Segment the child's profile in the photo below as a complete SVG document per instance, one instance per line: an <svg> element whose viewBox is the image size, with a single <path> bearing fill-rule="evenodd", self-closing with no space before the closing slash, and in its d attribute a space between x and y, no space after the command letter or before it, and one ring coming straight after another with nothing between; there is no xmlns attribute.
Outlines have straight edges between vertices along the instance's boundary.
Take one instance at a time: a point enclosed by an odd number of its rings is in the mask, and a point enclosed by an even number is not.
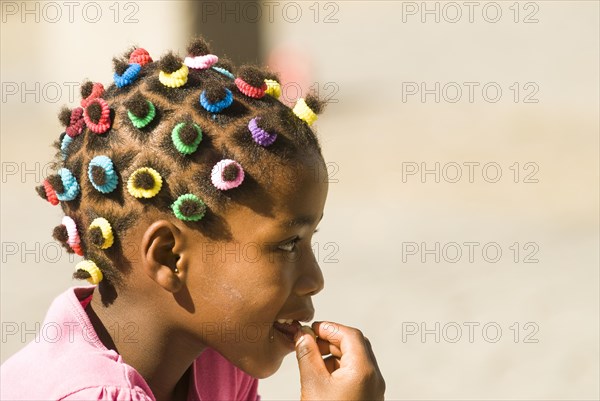
<svg viewBox="0 0 600 401"><path fill-rule="evenodd" d="M278 75L261 67L247 65L239 67L213 53L203 38L192 39L183 58L171 51L159 58L138 47L114 59L114 83L84 82L77 106L60 110L59 119L65 130L56 142L55 170L35 190L52 205L60 205L65 215L51 234L69 251L84 257L75 267L74 278L86 280L93 285L70 288L55 299L45 318L70 332L55 342L33 341L3 364L1 399L122 400L259 400L258 380L275 374L287 354L295 352L299 365L302 393L297 397L307 400L343 400L383 399L385 385L368 339L358 329L322 320L303 327L315 318L312 297L324 289L324 277L311 248L311 238L323 216L328 190L326 165L312 125L324 108L324 102L312 94L300 99L290 108L278 100L281 93Z"/></svg>

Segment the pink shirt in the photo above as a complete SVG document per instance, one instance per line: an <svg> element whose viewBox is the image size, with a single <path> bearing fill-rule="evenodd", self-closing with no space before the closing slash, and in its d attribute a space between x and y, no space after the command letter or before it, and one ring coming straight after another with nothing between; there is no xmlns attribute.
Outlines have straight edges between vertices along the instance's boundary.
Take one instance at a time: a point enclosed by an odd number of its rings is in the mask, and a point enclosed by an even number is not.
<svg viewBox="0 0 600 401"><path fill-rule="evenodd" d="M132 367L125 363L116 351L107 349L99 339L84 309L90 301L94 287L72 287L54 300L47 314L40 334L30 343L6 361L1 367L0 396L2 400L156 400L142 376ZM214 400L260 400L257 391L258 381L233 365L213 349L207 348L194 362L187 400L193 401Z"/></svg>

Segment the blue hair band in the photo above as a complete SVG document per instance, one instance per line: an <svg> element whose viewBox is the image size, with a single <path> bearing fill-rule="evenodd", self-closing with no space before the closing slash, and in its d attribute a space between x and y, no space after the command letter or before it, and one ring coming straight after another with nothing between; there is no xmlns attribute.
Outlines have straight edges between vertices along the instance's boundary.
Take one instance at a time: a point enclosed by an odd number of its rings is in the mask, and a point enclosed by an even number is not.
<svg viewBox="0 0 600 401"><path fill-rule="evenodd" d="M73 175L69 170L65 168L58 169L58 174L61 178L64 189L63 193L57 193L57 198L61 201L70 201L76 198L79 193L79 186L76 179Z"/></svg>
<svg viewBox="0 0 600 401"><path fill-rule="evenodd" d="M63 159L65 159L67 157L68 151L67 152L68 147L73 140L73 138L65 133L65 134L62 139L61 144L61 154Z"/></svg>
<svg viewBox="0 0 600 401"><path fill-rule="evenodd" d="M136 79L138 75L141 70L141 65L136 63L131 63L128 68L124 71L122 75L114 73L113 77L116 86L120 88L130 84Z"/></svg>
<svg viewBox="0 0 600 401"><path fill-rule="evenodd" d="M210 67L213 69L225 76L226 76L231 79L235 79L235 77L231 72L226 69L221 67L213 66L214 67Z"/></svg>
<svg viewBox="0 0 600 401"><path fill-rule="evenodd" d="M206 92L207 91L203 90L200 96L200 103L204 109L212 113L217 113L230 106L233 102L233 94L229 89L225 88L226 94L225 98L215 103L210 103L206 97Z"/></svg>
<svg viewBox="0 0 600 401"><path fill-rule="evenodd" d="M93 158L90 162L88 168L88 177L95 189L102 193L110 193L117 187L118 183L118 177L114 169L113 161L108 157L104 155L100 155ZM100 185L94 181L93 174L92 174L94 165L95 166L103 169L105 181L104 184Z"/></svg>

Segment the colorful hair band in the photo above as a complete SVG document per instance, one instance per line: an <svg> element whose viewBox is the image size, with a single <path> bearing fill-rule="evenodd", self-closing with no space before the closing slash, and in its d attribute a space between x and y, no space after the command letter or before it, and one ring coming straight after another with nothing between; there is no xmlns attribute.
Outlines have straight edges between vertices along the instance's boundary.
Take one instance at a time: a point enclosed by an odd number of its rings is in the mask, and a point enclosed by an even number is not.
<svg viewBox="0 0 600 401"><path fill-rule="evenodd" d="M154 118L156 114L156 109L154 105L151 101L147 100L146 101L148 105L148 110L147 114L143 117L138 117L130 110L127 111L129 119L136 128L140 129L144 127L150 123Z"/></svg>
<svg viewBox="0 0 600 401"><path fill-rule="evenodd" d="M121 88L130 84L137 78L141 70L141 65L137 63L130 63L127 69L120 75L115 72L113 76L114 82L117 87Z"/></svg>
<svg viewBox="0 0 600 401"><path fill-rule="evenodd" d="M188 124L184 122L180 122L174 127L171 134L172 141L176 149L182 154L187 155L194 153L197 150L198 146L202 140L202 131L199 125L195 123Z"/></svg>
<svg viewBox="0 0 600 401"><path fill-rule="evenodd" d="M264 80L267 87L265 93L277 99L281 96L281 87L280 83L274 80L270 79L266 79Z"/></svg>
<svg viewBox="0 0 600 401"><path fill-rule="evenodd" d="M175 88L183 86L187 82L189 70L185 64L182 64L180 68L172 73L168 73L161 70L159 73L159 80L163 85L171 88Z"/></svg>
<svg viewBox="0 0 600 401"><path fill-rule="evenodd" d="M235 79L235 77L231 72L224 68L216 66L213 66L212 69L231 79Z"/></svg>
<svg viewBox="0 0 600 401"><path fill-rule="evenodd" d="M230 106L233 102L233 96L232 92L228 89L224 87L225 93L225 97L219 101L215 103L210 103L207 98L206 94L206 90L203 90L200 96L200 103L204 109L212 113L217 113Z"/></svg>
<svg viewBox="0 0 600 401"><path fill-rule="evenodd" d="M129 63L136 63L140 65L141 66L143 66L148 63L153 61L149 54L145 49L141 48L136 48L130 55L129 59Z"/></svg>
<svg viewBox="0 0 600 401"><path fill-rule="evenodd" d="M177 218L184 221L197 221L203 218L205 214L206 210L206 204L199 198L195 194L188 193L178 197L177 199L171 206L174 213Z"/></svg>
<svg viewBox="0 0 600 401"><path fill-rule="evenodd" d="M235 79L235 83L239 90L245 95L249 97L259 99L263 97L267 88L267 84L265 83L260 87L255 87L249 84L239 77Z"/></svg>
<svg viewBox="0 0 600 401"><path fill-rule="evenodd" d="M228 190L239 186L243 182L244 176L244 171L241 165L235 161L230 159L223 159L214 166L211 172L211 181L215 187L221 190Z"/></svg>
<svg viewBox="0 0 600 401"><path fill-rule="evenodd" d="M260 145L264 147L270 146L274 142L277 137L276 133L271 134L258 126L258 122L261 117L256 117L251 119L248 124L248 128L251 133L253 140Z"/></svg>
<svg viewBox="0 0 600 401"><path fill-rule="evenodd" d="M66 158L68 154L68 147L73 140L73 138L65 133L62 136L61 143L60 148L61 146L61 154L63 159L67 159Z"/></svg>
<svg viewBox="0 0 600 401"><path fill-rule="evenodd" d="M110 108L105 100L101 98L96 98L89 102L88 106L84 109L84 117L87 127L93 132L97 134L101 134L107 131L110 127Z"/></svg>
<svg viewBox="0 0 600 401"><path fill-rule="evenodd" d="M92 221L88 229L89 238L92 243L102 249L106 249L112 246L114 241L114 237L111 225L106 219L102 217L98 217Z"/></svg>
<svg viewBox="0 0 600 401"><path fill-rule="evenodd" d="M314 113L307 104L304 98L300 98L296 103L293 109L293 113L299 118L304 121L310 126L317 118L317 114Z"/></svg>
<svg viewBox="0 0 600 401"><path fill-rule="evenodd" d="M83 260L78 263L75 267L77 272L80 270L88 273L90 277L86 280L90 283L96 285L100 283L103 279L103 275L101 271L98 267L93 261L89 260Z"/></svg>
<svg viewBox="0 0 600 401"><path fill-rule="evenodd" d="M36 187L36 190L41 197L46 200L54 206L58 205L59 201L57 197L56 192L52 186L47 179L44 179L41 186Z"/></svg>
<svg viewBox="0 0 600 401"><path fill-rule="evenodd" d="M118 186L118 177L114 169L113 161L107 156L101 155L93 158L90 162L88 168L88 178L95 189L104 194L112 192Z"/></svg>
<svg viewBox="0 0 600 401"><path fill-rule="evenodd" d="M63 201L70 201L76 198L79 193L79 186L76 179L73 175L69 170L65 168L60 168L57 173L60 177L64 190L60 193L56 193L58 200Z"/></svg>
<svg viewBox="0 0 600 401"><path fill-rule="evenodd" d="M143 167L136 170L129 178L127 184L128 193L137 198L151 198L158 194L162 186L162 179L159 173L155 170L149 167Z"/></svg>
<svg viewBox="0 0 600 401"><path fill-rule="evenodd" d="M83 98L80 103L81 107L86 108L90 103L92 101L97 98L101 97L104 93L104 86L100 83L93 83L92 86L90 93L87 97Z"/></svg>
<svg viewBox="0 0 600 401"><path fill-rule="evenodd" d="M67 243L76 254L83 257L83 252L81 248L81 243L76 224L72 218L68 216L64 216L62 220L62 224L66 227L66 229L68 236Z"/></svg>
<svg viewBox="0 0 600 401"><path fill-rule="evenodd" d="M78 107L71 110L70 123L68 127L67 126L65 131L68 136L72 138L76 137L77 135L81 134L85 123L83 115L84 113L84 108Z"/></svg>
<svg viewBox="0 0 600 401"><path fill-rule="evenodd" d="M218 62L218 56L211 54L202 55L193 57L187 56L184 60L184 64L193 69L207 69L211 67Z"/></svg>

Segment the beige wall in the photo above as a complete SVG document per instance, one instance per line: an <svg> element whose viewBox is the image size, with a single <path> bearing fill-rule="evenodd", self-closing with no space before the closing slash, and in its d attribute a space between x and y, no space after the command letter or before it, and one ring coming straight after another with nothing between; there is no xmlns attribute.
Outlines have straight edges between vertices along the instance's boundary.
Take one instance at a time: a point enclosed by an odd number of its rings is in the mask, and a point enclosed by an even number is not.
<svg viewBox="0 0 600 401"><path fill-rule="evenodd" d="M519 22L514 22L513 2L476 2L471 23L465 3L426 2L428 8L440 7L440 23L432 15L410 14L423 2L319 2L317 18L313 2L278 2L262 9L264 59L283 67L286 78L316 83L324 96L338 90L317 127L336 182L331 184L325 216L315 240L326 281L326 289L316 299L317 317L360 327L372 342L388 386L387 399L599 399L598 197L599 189L599 6L593 1L541 1L519 4ZM110 56L135 41L155 54L174 47L183 50L187 28L183 3L139 2L138 23L127 25L106 20L101 23L21 23L13 17L2 25L2 82L79 82L84 70L93 79L110 82ZM17 255L2 255L2 322L25 322L30 326L42 319L50 299L69 285L72 262L65 256L55 263L43 263L54 256L44 254L39 264L20 245L50 247L49 232L58 219L57 210L41 203L33 191L35 177L5 176L2 183L2 243L17 243ZM2 104L1 132L3 172L23 162L30 168L50 157L48 145L61 132L54 115L66 97L56 103L11 97ZM298 375L293 357L288 357L278 374L260 383L264 399L297 399ZM424 82L430 90L440 83L440 100L405 93ZM410 166L433 168L440 164L440 183L432 175L406 175ZM14 336L2 343L2 361L24 345ZM439 264L433 254L408 254L413 243L431 249L440 243ZM421 341L421 324L434 332L439 321L440 342L430 333ZM472 264L468 259L468 242L477 243ZM479 163L470 182L466 163ZM485 21L494 19L496 3L503 13L497 23ZM456 86L462 88L462 99L452 104ZM535 103L526 103L524 97L536 88ZM461 8L462 19L454 24L455 3ZM473 102L469 102L467 81L475 87ZM494 87L500 87L503 95L493 104ZM517 103L513 98L515 81L521 87ZM452 263L457 247L464 253L460 261ZM462 170L462 178L453 184L457 164ZM500 167L502 175L494 184L494 167ZM468 324L475 325L473 341L469 341ZM489 262L495 255L496 248L503 252L498 262ZM462 328L462 337L453 343L457 327ZM487 101L480 89L488 83ZM526 15L539 21L524 24ZM531 251L534 263L524 263ZM515 263L514 242L520 250ZM520 174L515 184L515 161ZM493 342L498 326L503 333ZM325 23L326 15L338 22ZM295 23L298 8L303 15Z"/></svg>

